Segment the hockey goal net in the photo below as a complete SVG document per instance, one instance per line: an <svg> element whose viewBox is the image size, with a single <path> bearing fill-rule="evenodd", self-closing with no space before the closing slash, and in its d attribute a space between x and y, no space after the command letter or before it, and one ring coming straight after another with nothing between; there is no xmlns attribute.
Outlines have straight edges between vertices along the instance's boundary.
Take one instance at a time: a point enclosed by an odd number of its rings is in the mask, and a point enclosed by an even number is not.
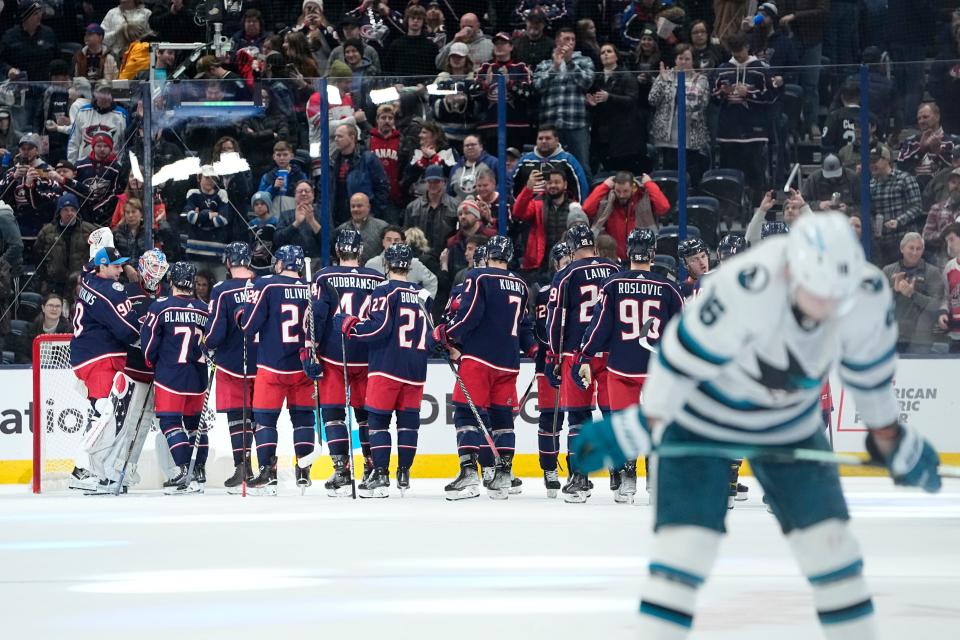
<svg viewBox="0 0 960 640"><path fill-rule="evenodd" d="M73 373L70 363L70 334L39 335L33 342L33 493L67 488L84 429L92 412L82 384Z"/></svg>

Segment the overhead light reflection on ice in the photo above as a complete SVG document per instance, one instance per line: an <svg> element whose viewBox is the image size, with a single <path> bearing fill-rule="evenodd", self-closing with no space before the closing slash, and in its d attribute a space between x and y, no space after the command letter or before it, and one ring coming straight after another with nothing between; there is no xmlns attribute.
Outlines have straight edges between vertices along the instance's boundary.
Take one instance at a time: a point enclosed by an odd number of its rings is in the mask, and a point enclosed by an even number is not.
<svg viewBox="0 0 960 640"><path fill-rule="evenodd" d="M304 570L293 569L235 568L231 569L196 569L136 572L93 576L90 581L69 587L71 591L87 593L141 594L159 594L254 591L311 587L327 584L332 581L328 577Z"/></svg>

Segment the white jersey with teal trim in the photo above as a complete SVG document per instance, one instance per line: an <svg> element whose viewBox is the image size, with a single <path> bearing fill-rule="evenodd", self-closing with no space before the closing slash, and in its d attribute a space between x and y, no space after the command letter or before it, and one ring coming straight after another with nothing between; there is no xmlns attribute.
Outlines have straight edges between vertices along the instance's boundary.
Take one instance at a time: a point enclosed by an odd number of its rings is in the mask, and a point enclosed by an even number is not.
<svg viewBox="0 0 960 640"><path fill-rule="evenodd" d="M643 412L664 426L672 421L694 432L718 440L762 445L785 444L809 437L823 427L820 408L820 389L832 368L837 365L843 385L854 397L858 411L868 427L883 427L897 421L898 409L892 385L896 362L897 326L893 316L892 297L884 274L874 266L866 265L849 313L816 325L803 327L791 303L786 261L787 235L768 239L748 252L730 259L704 281L702 294L689 302L681 314L670 322L661 341L659 356L653 359L643 391Z"/></svg>

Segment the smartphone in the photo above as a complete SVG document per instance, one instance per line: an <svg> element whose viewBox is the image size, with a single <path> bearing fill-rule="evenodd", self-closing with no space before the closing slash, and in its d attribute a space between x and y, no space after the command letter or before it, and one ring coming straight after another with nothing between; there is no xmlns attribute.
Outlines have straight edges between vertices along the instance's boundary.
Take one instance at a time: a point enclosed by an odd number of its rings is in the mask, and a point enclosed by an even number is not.
<svg viewBox="0 0 960 640"><path fill-rule="evenodd" d="M781 190L777 190L775 193L775 203L781 205L787 202L790 196L790 192Z"/></svg>

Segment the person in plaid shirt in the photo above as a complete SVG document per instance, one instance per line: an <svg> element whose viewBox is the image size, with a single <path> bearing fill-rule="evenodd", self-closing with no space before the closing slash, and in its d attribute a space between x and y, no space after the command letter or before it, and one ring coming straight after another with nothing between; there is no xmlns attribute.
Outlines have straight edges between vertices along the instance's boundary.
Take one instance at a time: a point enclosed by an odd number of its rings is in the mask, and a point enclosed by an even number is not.
<svg viewBox="0 0 960 640"><path fill-rule="evenodd" d="M947 193L946 197L933 204L928 213L922 233L923 238L929 249L937 250L937 264L943 265L949 258L945 252L941 235L948 226L956 222L960 214L960 168L955 168L950 172L947 184Z"/></svg>
<svg viewBox="0 0 960 640"><path fill-rule="evenodd" d="M915 178L909 174L893 167L890 150L886 145L878 144L870 150L870 194L874 219L873 231L876 251L872 259L881 266L897 260L899 253L899 240L907 231L920 231L924 216L922 208L920 188Z"/></svg>
<svg viewBox="0 0 960 640"><path fill-rule="evenodd" d="M545 60L538 65L534 74L534 87L541 94L540 123L549 123L555 126L563 145L580 163L585 169L589 167L589 150L590 144L585 95L592 85L594 68L591 60L576 51L576 36L573 28L563 27L558 30L551 60Z"/></svg>

